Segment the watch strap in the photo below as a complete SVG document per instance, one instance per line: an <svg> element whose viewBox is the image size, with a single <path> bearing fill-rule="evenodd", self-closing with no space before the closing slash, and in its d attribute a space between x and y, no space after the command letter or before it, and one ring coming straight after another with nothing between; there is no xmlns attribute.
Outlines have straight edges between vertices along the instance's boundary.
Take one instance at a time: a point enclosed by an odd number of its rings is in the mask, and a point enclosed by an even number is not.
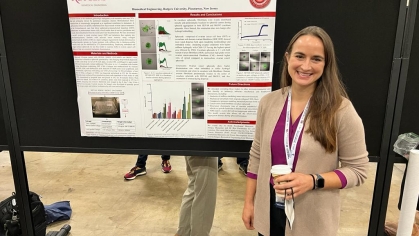
<svg viewBox="0 0 419 236"><path fill-rule="evenodd" d="M315 178L313 174L310 174L313 180L313 186L312 190L315 190L316 186L316 182Z"/></svg>

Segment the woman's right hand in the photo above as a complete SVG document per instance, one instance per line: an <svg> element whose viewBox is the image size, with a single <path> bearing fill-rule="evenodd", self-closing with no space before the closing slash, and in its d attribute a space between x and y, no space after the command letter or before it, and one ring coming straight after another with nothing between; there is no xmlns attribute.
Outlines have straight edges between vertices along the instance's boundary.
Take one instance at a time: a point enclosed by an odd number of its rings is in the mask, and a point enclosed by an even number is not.
<svg viewBox="0 0 419 236"><path fill-rule="evenodd" d="M244 209L243 207L242 219L247 230L252 230L254 229L253 225L254 221L254 205L251 203L247 203L249 204L245 204Z"/></svg>

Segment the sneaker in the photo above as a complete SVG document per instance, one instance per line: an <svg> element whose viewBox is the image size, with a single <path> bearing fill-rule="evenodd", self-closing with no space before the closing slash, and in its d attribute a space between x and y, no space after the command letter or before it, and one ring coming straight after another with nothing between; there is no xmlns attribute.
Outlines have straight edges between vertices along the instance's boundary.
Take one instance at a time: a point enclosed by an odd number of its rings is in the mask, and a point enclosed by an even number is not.
<svg viewBox="0 0 419 236"><path fill-rule="evenodd" d="M239 164L239 169L242 173L243 172L244 175L247 176L247 171L248 163L249 162L245 161Z"/></svg>
<svg viewBox="0 0 419 236"><path fill-rule="evenodd" d="M171 168L170 161L168 160L163 160L161 165L162 167L162 169L161 169L163 173L169 173L171 172Z"/></svg>
<svg viewBox="0 0 419 236"><path fill-rule="evenodd" d="M137 166L136 166L132 168L129 172L124 175L124 178L127 180L132 180L136 178L138 176L144 175L148 172L146 172L146 167L141 168Z"/></svg>
<svg viewBox="0 0 419 236"><path fill-rule="evenodd" d="M219 172L222 168L223 164L224 163L220 162L218 164L218 170Z"/></svg>

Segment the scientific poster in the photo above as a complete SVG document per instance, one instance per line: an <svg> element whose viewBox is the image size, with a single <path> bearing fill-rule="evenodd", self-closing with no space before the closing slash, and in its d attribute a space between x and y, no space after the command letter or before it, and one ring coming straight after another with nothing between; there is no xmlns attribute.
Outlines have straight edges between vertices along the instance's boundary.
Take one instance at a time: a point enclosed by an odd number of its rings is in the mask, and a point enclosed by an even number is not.
<svg viewBox="0 0 419 236"><path fill-rule="evenodd" d="M261 97L271 91L272 81L276 1L266 0L186 0L180 1L122 0L67 0L76 78L81 131L82 136L189 138L253 140L258 103Z"/></svg>

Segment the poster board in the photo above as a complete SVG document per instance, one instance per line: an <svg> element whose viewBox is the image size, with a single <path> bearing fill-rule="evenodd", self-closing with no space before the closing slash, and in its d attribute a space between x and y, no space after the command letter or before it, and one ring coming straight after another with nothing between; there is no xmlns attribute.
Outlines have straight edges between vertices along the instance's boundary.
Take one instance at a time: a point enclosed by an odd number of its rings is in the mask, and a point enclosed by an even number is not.
<svg viewBox="0 0 419 236"><path fill-rule="evenodd" d="M217 155L222 153L232 155L247 154L252 141L232 140L182 139L162 138L123 138L101 137L81 137L80 130L73 56L67 5L64 1L25 2L19 1L1 1L3 28L17 119L20 135L20 142L23 150L34 150L123 153L166 154L200 154ZM379 156L391 67L399 6L399 2L387 0L379 2L358 0L346 2L328 0L320 2L292 1L278 1L277 6L273 80L273 89L278 89L279 65L285 48L291 37L300 29L309 25L317 25L323 27L331 36L335 44L338 61L343 79L348 88L349 95L364 123L366 134L367 145L370 156Z"/></svg>

